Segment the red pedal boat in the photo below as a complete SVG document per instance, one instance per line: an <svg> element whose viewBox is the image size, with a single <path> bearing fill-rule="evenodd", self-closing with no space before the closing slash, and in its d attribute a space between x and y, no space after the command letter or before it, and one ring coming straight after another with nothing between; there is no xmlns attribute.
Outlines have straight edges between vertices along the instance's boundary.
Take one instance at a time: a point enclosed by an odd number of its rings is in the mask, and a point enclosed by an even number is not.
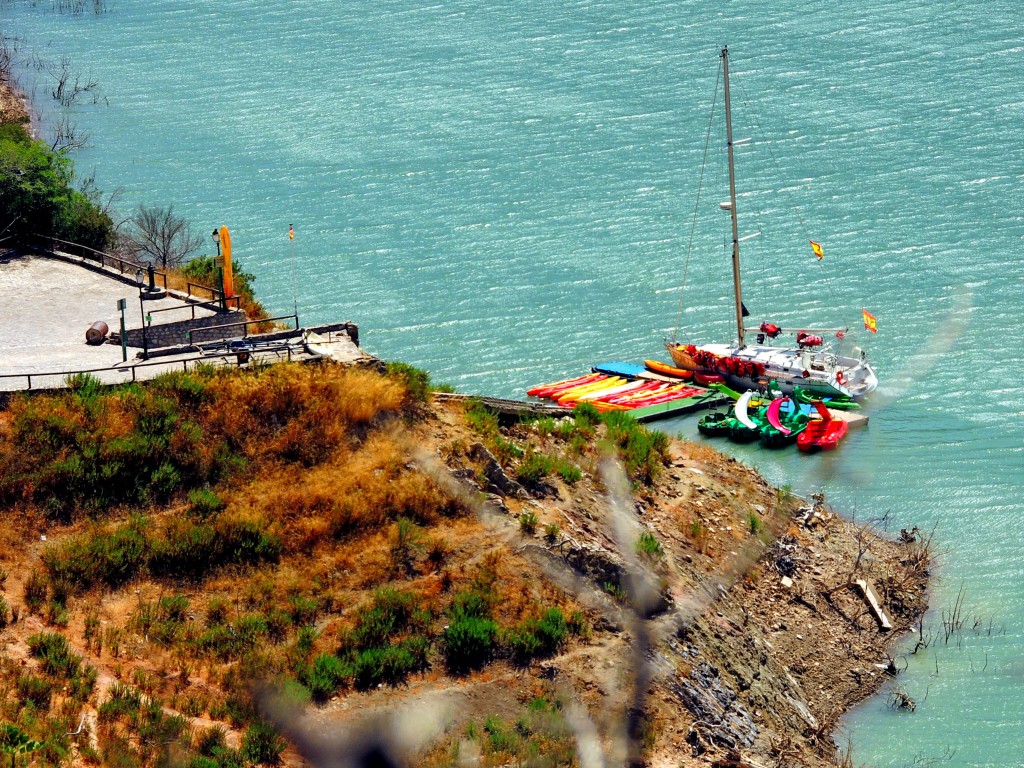
<svg viewBox="0 0 1024 768"><path fill-rule="evenodd" d="M847 435L848 425L844 420L834 418L827 408L819 400L812 404L820 415L820 419L811 420L804 431L797 436L797 445L800 450L808 452L820 450L831 450L836 448L841 440Z"/></svg>

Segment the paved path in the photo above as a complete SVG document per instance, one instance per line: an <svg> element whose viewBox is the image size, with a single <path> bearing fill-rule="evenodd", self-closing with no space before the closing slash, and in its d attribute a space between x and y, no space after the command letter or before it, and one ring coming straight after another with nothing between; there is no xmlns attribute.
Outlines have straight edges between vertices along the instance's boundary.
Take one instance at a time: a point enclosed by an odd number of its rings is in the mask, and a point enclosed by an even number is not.
<svg viewBox="0 0 1024 768"><path fill-rule="evenodd" d="M86 331L96 321L105 321L111 333L119 331L120 319L116 301L127 298L126 325L130 328L141 328L143 319L136 287L88 269L58 260L34 256L0 257L0 374L70 371L119 365L122 359L122 347L109 344L94 346L86 344ZM147 310L176 306L182 308L182 312L164 312L154 316L154 323L175 321L192 317L189 303L169 297L144 303ZM196 316L214 314L210 310L199 308ZM128 348L129 361L134 359L137 349Z"/></svg>
<svg viewBox="0 0 1024 768"><path fill-rule="evenodd" d="M68 372L105 369L94 374L105 383L119 383L136 379L148 379L168 370L181 370L199 361L238 365L236 355L214 356L192 353L156 358L144 363L136 357L139 349L128 347L128 361L123 363L120 345L104 344L93 346L86 343L86 330L96 321L104 321L112 334L121 328L117 300L127 298L126 328L141 328L143 317L137 286L80 265L46 257L5 255L0 251L0 391L62 387ZM321 356L310 352L298 337L265 344L257 337L249 337L255 347L249 358L269 362L294 359L311 360ZM171 294L165 299L145 301L145 312L176 306L182 310L154 314L153 325L190 318L214 314L212 310L197 307ZM323 352L342 362L353 362L370 358L343 334L329 334L330 343Z"/></svg>

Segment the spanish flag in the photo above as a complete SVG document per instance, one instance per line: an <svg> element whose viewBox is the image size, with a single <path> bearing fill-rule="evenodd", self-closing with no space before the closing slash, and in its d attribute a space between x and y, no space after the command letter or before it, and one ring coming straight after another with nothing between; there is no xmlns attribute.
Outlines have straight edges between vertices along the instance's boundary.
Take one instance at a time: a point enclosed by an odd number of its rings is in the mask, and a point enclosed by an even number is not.
<svg viewBox="0 0 1024 768"><path fill-rule="evenodd" d="M295 235L294 230L292 225L290 225L289 228L289 238L290 240L294 240Z"/></svg>
<svg viewBox="0 0 1024 768"><path fill-rule="evenodd" d="M877 321L876 317L866 310L862 308L862 315L865 328L873 333L877 333Z"/></svg>
<svg viewBox="0 0 1024 768"><path fill-rule="evenodd" d="M818 243L814 241L810 241L810 244L815 255L819 261L823 259L823 255L824 257L822 246Z"/></svg>

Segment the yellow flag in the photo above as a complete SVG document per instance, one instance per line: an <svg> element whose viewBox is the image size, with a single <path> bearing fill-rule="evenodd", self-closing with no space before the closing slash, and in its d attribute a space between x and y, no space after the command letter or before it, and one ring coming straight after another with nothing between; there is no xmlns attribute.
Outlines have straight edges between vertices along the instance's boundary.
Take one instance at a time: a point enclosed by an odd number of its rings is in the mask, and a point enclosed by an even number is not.
<svg viewBox="0 0 1024 768"><path fill-rule="evenodd" d="M815 255L819 261L823 259L823 255L824 257L822 246L818 243L814 241L810 241L810 244Z"/></svg>
<svg viewBox="0 0 1024 768"><path fill-rule="evenodd" d="M862 308L863 321L865 328L873 333L877 333L877 321L876 317L865 309Z"/></svg>

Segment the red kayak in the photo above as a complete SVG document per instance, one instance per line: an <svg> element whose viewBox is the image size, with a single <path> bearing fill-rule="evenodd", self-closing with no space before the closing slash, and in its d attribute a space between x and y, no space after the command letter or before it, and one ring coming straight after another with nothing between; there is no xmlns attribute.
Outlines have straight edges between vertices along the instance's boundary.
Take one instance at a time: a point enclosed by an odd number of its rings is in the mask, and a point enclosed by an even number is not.
<svg viewBox="0 0 1024 768"><path fill-rule="evenodd" d="M550 397L555 393L598 380L602 374L592 373L574 378L552 383L539 385L526 391L527 395L539 397Z"/></svg>
<svg viewBox="0 0 1024 768"><path fill-rule="evenodd" d="M632 402L631 406L635 408L640 408L691 397L697 394L702 394L703 390L691 387L686 387L662 393L656 393L649 397L637 400Z"/></svg>

